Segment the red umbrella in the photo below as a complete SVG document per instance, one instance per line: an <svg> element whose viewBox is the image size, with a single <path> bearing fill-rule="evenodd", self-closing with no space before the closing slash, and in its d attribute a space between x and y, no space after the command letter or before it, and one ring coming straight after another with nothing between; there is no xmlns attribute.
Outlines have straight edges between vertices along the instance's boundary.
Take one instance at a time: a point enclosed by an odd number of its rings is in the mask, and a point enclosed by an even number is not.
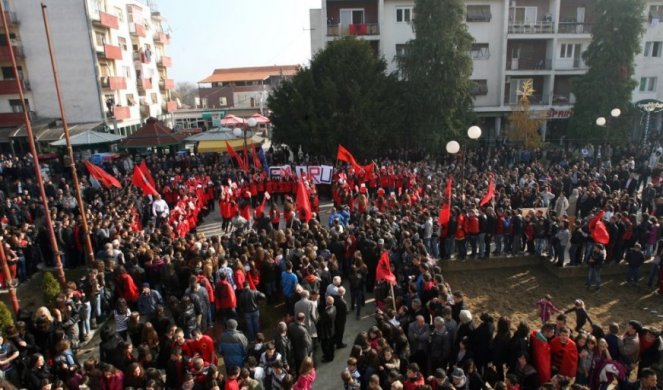
<svg viewBox="0 0 663 390"><path fill-rule="evenodd" d="M221 118L221 125L223 126L230 127L239 125L243 125L245 122L245 120L241 118L231 114L228 114L230 115L226 115L222 120Z"/></svg>
<svg viewBox="0 0 663 390"><path fill-rule="evenodd" d="M255 113L250 117L255 119L257 124L267 124L271 122L270 119L264 116L259 113Z"/></svg>

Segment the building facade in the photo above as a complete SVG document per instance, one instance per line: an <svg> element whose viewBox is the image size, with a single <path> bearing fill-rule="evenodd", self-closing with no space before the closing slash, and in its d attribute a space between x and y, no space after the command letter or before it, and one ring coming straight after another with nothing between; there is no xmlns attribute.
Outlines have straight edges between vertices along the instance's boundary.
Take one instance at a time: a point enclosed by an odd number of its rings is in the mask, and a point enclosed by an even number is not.
<svg viewBox="0 0 663 390"><path fill-rule="evenodd" d="M299 69L299 65L284 65L282 66L272 66L237 68L215 69L213 74L198 82L198 88L199 96L196 102L196 108L237 109L252 109L267 116L267 99L272 90L285 80L292 78Z"/></svg>
<svg viewBox="0 0 663 390"><path fill-rule="evenodd" d="M596 12L594 0L466 0L465 4L467 29L475 40L470 53L473 60L473 71L475 110L482 121L485 136L494 140L502 137L507 115L518 100L517 92L526 80L532 79L535 92L531 99L532 109L541 113L546 119L541 131L545 139L573 138L567 130L567 119L571 116L575 98L571 92L571 83L574 77L584 74L588 69L581 56L591 42L592 23ZM322 9L313 9L310 13L312 54L324 48L327 43L339 37L351 35L368 41L387 62L389 73L397 70L396 57L404 51L406 42L416 37L411 26L414 15L414 0L322 0ZM645 99L663 99L663 89L658 81L663 75L663 59L661 54L663 41L663 0L648 0L644 17L645 33L642 38L642 53L636 57L635 79L639 82L633 93L633 103ZM652 119L651 130L661 132L661 114ZM609 113L597 113L598 118Z"/></svg>
<svg viewBox="0 0 663 390"><path fill-rule="evenodd" d="M47 9L52 42L56 59L67 119L71 123L94 123L123 135L132 134L150 116L162 118L178 107L171 97L175 82L167 76L172 60L165 54L170 37L161 14L147 4L137 0L59 0L50 3ZM12 21L10 40L16 51L30 111L36 122L60 117L40 4L34 1L4 0L6 9ZM22 120L11 120L22 111L17 105L18 98L7 50L7 36L0 40L0 64L3 78L0 82L0 128L9 128L22 125Z"/></svg>

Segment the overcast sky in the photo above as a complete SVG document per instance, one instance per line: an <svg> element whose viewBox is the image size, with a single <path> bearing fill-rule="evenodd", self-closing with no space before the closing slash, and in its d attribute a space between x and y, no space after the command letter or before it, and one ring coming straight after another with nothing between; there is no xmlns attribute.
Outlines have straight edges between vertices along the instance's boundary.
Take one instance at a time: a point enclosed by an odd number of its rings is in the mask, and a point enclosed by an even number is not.
<svg viewBox="0 0 663 390"><path fill-rule="evenodd" d="M187 81L196 82L211 74L215 68L300 64L308 63L310 54L309 9L320 8L320 0L160 0L154 1L171 30L171 42L167 49L167 54L173 58L173 64L169 76L177 82Z"/></svg>

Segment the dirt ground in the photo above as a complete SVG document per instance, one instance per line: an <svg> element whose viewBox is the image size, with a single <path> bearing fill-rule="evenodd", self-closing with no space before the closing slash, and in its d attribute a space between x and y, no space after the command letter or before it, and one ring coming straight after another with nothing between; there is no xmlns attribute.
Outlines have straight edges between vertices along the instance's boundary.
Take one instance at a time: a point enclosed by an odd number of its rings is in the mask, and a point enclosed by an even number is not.
<svg viewBox="0 0 663 390"><path fill-rule="evenodd" d="M541 325L535 303L546 294L551 294L555 305L561 309L571 308L575 299L579 298L584 301L593 321L607 330L607 326L615 321L623 328L629 320L637 320L648 326L653 326L659 329L663 328L663 296L654 294L651 290L646 288L646 281L640 280L640 286L630 287L622 284L626 276L619 275L603 277L601 290L597 292L585 290L583 278L560 279L540 267L522 268L498 269L473 272L448 272L444 275L454 291L458 289L465 293L467 302L477 324L480 313L487 312L497 319L501 315L509 315L513 328L521 321L525 321L532 327ZM575 315L571 313L567 322L571 328L575 328ZM585 329L590 331L588 323Z"/></svg>

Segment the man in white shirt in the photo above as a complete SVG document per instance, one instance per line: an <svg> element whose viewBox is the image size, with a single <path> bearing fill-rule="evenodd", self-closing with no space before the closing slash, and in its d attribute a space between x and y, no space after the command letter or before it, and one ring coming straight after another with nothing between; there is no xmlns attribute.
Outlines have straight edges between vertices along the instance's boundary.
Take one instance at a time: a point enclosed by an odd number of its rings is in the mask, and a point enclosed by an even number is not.
<svg viewBox="0 0 663 390"><path fill-rule="evenodd" d="M152 212L156 219L156 227L160 227L161 223L168 218L169 214L169 207L165 200L163 200L159 194L155 195L155 199L152 204Z"/></svg>

